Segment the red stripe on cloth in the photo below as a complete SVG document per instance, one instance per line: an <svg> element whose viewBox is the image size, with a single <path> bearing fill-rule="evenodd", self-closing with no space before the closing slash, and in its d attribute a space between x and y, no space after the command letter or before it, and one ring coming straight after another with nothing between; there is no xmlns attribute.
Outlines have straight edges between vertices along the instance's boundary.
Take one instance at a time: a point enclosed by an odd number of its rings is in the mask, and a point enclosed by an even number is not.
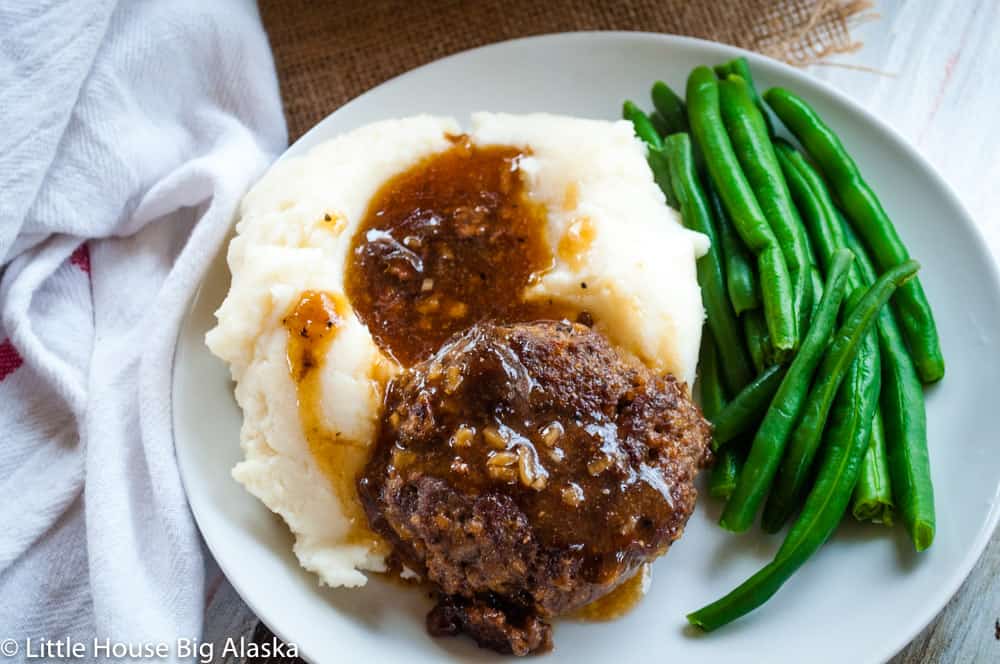
<svg viewBox="0 0 1000 664"><path fill-rule="evenodd" d="M70 258L70 262L85 273L90 274L91 270L90 256L88 247L86 243L83 243L74 251Z"/></svg>
<svg viewBox="0 0 1000 664"><path fill-rule="evenodd" d="M0 344L0 381L2 381L9 375L15 371L23 364L23 360L8 338Z"/></svg>

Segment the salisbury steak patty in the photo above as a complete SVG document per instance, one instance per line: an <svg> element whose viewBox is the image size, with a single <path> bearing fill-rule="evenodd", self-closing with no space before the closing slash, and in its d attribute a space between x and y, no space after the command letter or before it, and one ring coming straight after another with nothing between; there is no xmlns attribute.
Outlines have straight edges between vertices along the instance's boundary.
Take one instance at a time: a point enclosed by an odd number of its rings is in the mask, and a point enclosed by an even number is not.
<svg viewBox="0 0 1000 664"><path fill-rule="evenodd" d="M482 646L519 655L551 646L550 628L543 619L576 609L613 590L646 562L664 553L682 532L696 500L693 478L707 459L710 427L673 377L661 378L618 353L601 335L580 324L547 321L509 325L479 324L448 341L436 355L404 372L389 386L377 448L358 485L370 524L393 544L395 554L408 566L422 573L442 591L439 604L427 618L432 634L470 633Z"/></svg>

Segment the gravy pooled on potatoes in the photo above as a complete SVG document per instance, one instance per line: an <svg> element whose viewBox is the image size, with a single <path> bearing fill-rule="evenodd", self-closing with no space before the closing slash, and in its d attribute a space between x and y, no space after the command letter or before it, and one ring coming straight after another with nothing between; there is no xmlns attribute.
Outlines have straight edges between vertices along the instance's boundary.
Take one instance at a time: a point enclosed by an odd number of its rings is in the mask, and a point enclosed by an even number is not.
<svg viewBox="0 0 1000 664"><path fill-rule="evenodd" d="M447 338L481 320L491 319L509 321L551 317L556 308L523 302L523 293L537 275L551 267L552 257L546 238L546 214L544 208L526 198L517 163L524 153L518 148L506 146L476 147L464 136L456 136L451 149L431 156L386 182L374 196L353 240L346 278L347 292L353 307L382 349L406 367L433 354Z"/></svg>

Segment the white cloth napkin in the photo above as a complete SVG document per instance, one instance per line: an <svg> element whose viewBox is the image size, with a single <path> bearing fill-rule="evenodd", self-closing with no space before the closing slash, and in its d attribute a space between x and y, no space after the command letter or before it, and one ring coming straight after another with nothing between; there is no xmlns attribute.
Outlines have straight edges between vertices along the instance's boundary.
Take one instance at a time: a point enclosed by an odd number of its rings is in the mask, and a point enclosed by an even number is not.
<svg viewBox="0 0 1000 664"><path fill-rule="evenodd" d="M201 637L206 593L202 548L178 475L172 437L170 395L172 360L177 331L189 299L226 234L240 197L287 142L273 62L255 5L248 0L182 0L143 2L100 0L4 0L0 10L0 324L0 637L92 640L95 636L134 643Z"/></svg>

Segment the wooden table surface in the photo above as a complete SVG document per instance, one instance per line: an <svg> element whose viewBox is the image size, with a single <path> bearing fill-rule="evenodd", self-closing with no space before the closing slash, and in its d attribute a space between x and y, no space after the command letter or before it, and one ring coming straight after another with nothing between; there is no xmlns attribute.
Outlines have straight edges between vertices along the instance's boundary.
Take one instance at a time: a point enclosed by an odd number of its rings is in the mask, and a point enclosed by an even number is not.
<svg viewBox="0 0 1000 664"><path fill-rule="evenodd" d="M934 0L877 0L875 9L880 19L857 26L853 34L864 42L864 48L854 54L832 58L837 63L811 66L809 72L843 91L881 117L894 118L895 127L919 148L955 189L984 232L995 256L1000 257L1000 140L997 118L1000 113L1000 88L996 74L1000 69L1000 3L995 0L957 0L951 3ZM960 590L934 621L891 662L899 664L1000 662L1000 535L999 531ZM205 640L220 640L234 636L270 640L270 634L245 607L214 565L210 565Z"/></svg>

